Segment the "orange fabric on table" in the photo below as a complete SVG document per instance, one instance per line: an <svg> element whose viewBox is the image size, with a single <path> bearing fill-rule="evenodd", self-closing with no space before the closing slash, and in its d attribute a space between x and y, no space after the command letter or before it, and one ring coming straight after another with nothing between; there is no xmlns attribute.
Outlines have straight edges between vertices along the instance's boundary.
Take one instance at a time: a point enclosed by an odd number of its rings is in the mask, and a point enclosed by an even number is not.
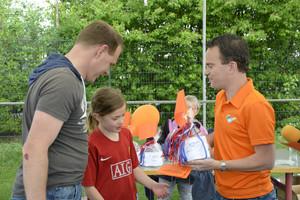
<svg viewBox="0 0 300 200"><path fill-rule="evenodd" d="M191 167L181 165L173 164L175 165L171 165L165 164L167 165L163 165L157 172L158 174L172 176L180 178L187 178L190 173L192 169Z"/></svg>

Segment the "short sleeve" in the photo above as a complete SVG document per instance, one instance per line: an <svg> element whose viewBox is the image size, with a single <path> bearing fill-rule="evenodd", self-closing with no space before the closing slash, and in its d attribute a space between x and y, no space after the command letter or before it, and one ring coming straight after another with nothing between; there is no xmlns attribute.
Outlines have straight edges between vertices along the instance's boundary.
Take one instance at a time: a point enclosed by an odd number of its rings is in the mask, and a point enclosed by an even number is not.
<svg viewBox="0 0 300 200"><path fill-rule="evenodd" d="M97 171L98 173L97 155L97 151L96 147L89 143L89 151L88 162L82 183L83 186L95 186L96 184L96 177L98 177Z"/></svg>
<svg viewBox="0 0 300 200"><path fill-rule="evenodd" d="M260 145L264 144L275 143L275 116L273 108L266 102L267 103L263 102L260 101L252 105L251 106L248 111L247 118L246 123L247 121L247 129L249 134L251 145Z"/></svg>
<svg viewBox="0 0 300 200"><path fill-rule="evenodd" d="M83 87L82 83L67 67L59 71L55 70L50 70L54 72L47 73L47 77L45 77L45 81L42 84L42 88L40 92L40 96L39 101L37 105L37 110L45 112L63 121L67 120L72 112L76 107L81 105L82 99L84 95Z"/></svg>

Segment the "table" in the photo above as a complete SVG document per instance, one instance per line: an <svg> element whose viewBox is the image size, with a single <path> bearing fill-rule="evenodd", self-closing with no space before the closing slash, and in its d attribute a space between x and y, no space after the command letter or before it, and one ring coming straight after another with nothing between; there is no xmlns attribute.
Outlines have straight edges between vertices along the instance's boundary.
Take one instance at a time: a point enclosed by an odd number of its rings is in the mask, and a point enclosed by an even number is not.
<svg viewBox="0 0 300 200"><path fill-rule="evenodd" d="M274 178L272 176L272 182L278 187L279 187L285 191L285 199L288 200L292 200L292 177L293 173L300 173L300 157L298 157L298 166L292 166L288 164L289 155L289 151L284 149L277 149L276 152L276 159L275 166L271 171L271 173L285 173L285 176L286 184L283 184L278 181ZM161 167L143 167L139 167L144 170L144 172L148 175L158 175L157 170Z"/></svg>
<svg viewBox="0 0 300 200"><path fill-rule="evenodd" d="M276 157L275 166L271 171L271 173L285 173L285 184L281 183L274 178L272 176L272 182L278 187L284 190L285 192L285 199L288 200L292 200L292 179L293 173L300 173L300 158L298 155L298 166L293 166L289 165L289 151L284 149L277 149L276 152Z"/></svg>

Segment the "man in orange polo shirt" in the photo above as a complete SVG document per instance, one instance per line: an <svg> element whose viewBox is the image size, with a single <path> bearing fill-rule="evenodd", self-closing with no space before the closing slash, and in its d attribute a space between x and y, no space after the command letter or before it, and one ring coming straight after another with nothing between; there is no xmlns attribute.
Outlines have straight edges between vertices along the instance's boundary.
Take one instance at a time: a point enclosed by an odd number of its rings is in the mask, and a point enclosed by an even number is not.
<svg viewBox="0 0 300 200"><path fill-rule="evenodd" d="M206 67L205 74L209 79L212 88L222 90L217 94L214 113L215 117L214 134L208 135L208 140L211 146L214 146L214 153L215 159L210 158L208 159L191 161L188 165L192 167L196 170L215 170L216 188L217 188L216 199L269 199L277 199L275 189L270 177L270 170L274 167L275 157L275 115L272 107L263 96L254 88L252 79L246 77L246 72L248 71L250 59L247 42L242 38L232 34L225 34L209 41L207 45L206 62Z"/></svg>

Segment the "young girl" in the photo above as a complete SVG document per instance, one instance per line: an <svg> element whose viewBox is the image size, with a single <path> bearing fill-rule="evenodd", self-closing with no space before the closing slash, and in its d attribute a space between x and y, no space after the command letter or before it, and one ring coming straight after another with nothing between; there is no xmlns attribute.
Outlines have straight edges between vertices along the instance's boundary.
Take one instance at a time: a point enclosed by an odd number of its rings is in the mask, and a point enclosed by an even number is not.
<svg viewBox="0 0 300 200"><path fill-rule="evenodd" d="M89 152L88 163L82 184L88 198L92 200L96 199L115 200L121 199L132 200L136 200L138 195L135 181L136 181L152 190L158 198L163 198L169 194L168 190L165 188L170 186L165 183L157 183L150 178L138 167L139 163L133 143L131 132L127 129L121 127L124 121L126 108L126 101L121 92L111 88L105 87L99 89L93 96L91 102L91 107L88 118L88 129L93 132L89 136Z"/></svg>

